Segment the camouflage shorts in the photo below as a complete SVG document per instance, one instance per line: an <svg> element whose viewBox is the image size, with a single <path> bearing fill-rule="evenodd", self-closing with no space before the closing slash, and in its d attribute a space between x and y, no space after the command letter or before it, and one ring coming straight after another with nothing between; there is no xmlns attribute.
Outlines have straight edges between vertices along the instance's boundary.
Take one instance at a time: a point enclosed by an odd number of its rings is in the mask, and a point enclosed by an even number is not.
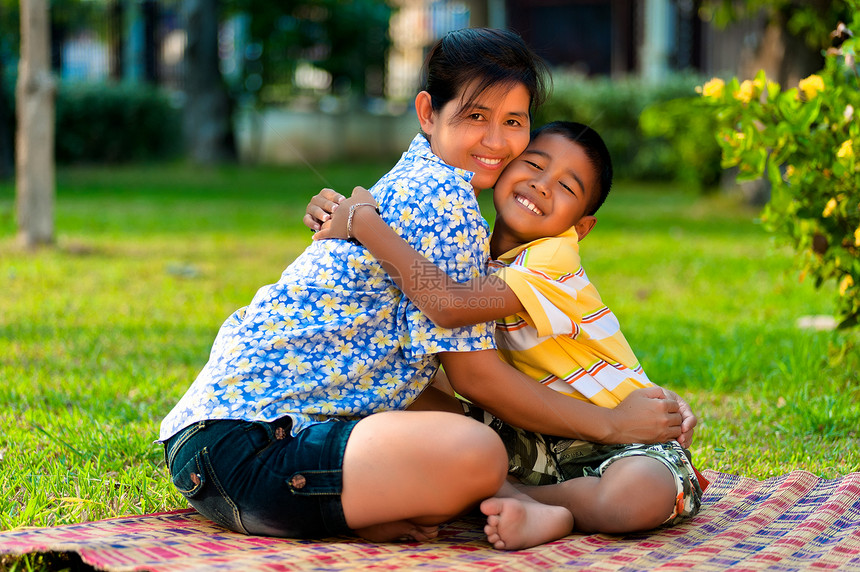
<svg viewBox="0 0 860 572"><path fill-rule="evenodd" d="M481 409L469 404L465 404L466 413L494 429L500 436L507 450L509 461L509 473L523 483L529 485L545 485L585 476L600 477L611 464L623 458L637 456L646 456L662 462L671 472L675 478L677 492L674 510L663 524L676 524L697 514L700 508L702 488L690 459L690 453L674 441L653 445L634 444L606 445L578 440L564 439L523 430L508 424Z"/></svg>
<svg viewBox="0 0 860 572"><path fill-rule="evenodd" d="M673 525L690 518L699 512L703 491L697 474L691 462L690 452L675 441L648 445L638 444L605 445L575 440L544 437L550 441L549 450L556 455L557 464L562 480L585 476L601 476L608 467L618 460L629 457L640 456L650 457L664 464L673 475L676 486L676 496L673 511L662 524Z"/></svg>
<svg viewBox="0 0 860 572"><path fill-rule="evenodd" d="M493 428L499 435L506 448L509 460L509 474L517 478L520 482L530 485L539 485L554 484L564 480L559 472L555 453L551 451L549 441L544 435L521 429L508 424L489 413L471 404L463 403L467 415Z"/></svg>

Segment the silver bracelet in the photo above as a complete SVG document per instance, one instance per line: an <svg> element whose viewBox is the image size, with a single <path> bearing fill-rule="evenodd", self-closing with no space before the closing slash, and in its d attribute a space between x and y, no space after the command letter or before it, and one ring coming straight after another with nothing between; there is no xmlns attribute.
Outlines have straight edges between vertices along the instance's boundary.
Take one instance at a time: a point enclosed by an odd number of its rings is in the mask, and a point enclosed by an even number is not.
<svg viewBox="0 0 860 572"><path fill-rule="evenodd" d="M376 204L372 203L356 203L358 204L351 205L349 211L347 225L347 239L352 239L352 227L353 217L357 208L365 206L369 206L374 208L378 212Z"/></svg>

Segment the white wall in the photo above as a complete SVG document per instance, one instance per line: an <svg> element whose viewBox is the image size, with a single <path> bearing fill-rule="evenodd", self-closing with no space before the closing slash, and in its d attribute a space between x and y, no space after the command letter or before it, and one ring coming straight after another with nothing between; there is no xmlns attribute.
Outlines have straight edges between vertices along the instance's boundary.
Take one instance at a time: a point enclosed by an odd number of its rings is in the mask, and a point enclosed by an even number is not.
<svg viewBox="0 0 860 572"><path fill-rule="evenodd" d="M300 164L363 158L396 158L408 148L409 143L418 131L418 122L411 108L398 115L387 114L377 115L366 112L325 113L320 111L306 111L287 109L269 109L260 113L248 111L240 113L236 123L236 136L240 157L243 161L276 164Z"/></svg>

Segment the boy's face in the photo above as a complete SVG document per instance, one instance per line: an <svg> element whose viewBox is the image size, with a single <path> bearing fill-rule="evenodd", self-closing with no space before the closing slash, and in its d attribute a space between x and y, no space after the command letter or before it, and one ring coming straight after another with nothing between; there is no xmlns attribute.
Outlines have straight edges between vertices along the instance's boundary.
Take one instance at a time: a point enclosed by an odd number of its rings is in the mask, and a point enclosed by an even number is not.
<svg viewBox="0 0 860 572"><path fill-rule="evenodd" d="M517 243L524 244L536 239L558 235L575 225L581 240L590 231L596 221L595 217L585 215L596 191L596 173L591 163L579 145L558 134L541 134L526 149L523 153L508 166L499 178L494 190L494 203L497 214L494 232L504 232Z"/></svg>

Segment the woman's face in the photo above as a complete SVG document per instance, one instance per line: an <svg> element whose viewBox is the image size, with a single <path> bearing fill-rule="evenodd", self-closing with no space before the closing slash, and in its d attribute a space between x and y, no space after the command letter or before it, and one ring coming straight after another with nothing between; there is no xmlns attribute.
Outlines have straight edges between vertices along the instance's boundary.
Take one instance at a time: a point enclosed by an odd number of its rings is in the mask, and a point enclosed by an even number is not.
<svg viewBox="0 0 860 572"><path fill-rule="evenodd" d="M430 140L431 150L447 164L474 172L474 176L471 182L476 191L492 187L505 167L525 149L529 142L530 128L529 112L530 94L523 84L517 84L511 88L504 87L487 89L466 108L461 109L463 102L467 100L471 86L467 86L459 96L446 104L437 112L431 112L427 121L421 121L422 128ZM419 108L419 121L423 117Z"/></svg>

